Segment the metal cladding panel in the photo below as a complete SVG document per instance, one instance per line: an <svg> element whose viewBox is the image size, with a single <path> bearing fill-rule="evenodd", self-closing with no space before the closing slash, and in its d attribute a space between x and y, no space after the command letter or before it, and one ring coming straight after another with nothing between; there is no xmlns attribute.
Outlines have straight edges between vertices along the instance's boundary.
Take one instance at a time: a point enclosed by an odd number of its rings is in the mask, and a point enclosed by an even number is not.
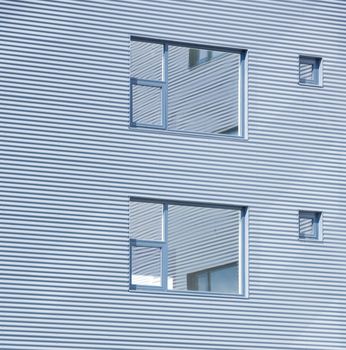
<svg viewBox="0 0 346 350"><path fill-rule="evenodd" d="M209 349L344 350L346 346L345 125L345 50L345 4L343 0L320 1L302 0L272 1L268 0L186 1L15 1L5 0L0 2L1 32L1 231L0 348L8 350L103 349ZM174 293L129 292L129 211L129 196L147 198L245 206L249 207L249 298L224 297ZM129 128L129 69L130 35L248 50L248 140ZM324 242L298 241L298 210L322 211ZM323 88L298 85L299 55L323 57Z"/></svg>

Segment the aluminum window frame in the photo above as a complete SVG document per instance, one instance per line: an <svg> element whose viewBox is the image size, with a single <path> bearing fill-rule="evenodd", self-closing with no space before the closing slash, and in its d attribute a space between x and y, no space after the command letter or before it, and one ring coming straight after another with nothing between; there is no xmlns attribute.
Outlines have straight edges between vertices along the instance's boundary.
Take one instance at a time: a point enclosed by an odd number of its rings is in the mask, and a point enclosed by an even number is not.
<svg viewBox="0 0 346 350"><path fill-rule="evenodd" d="M162 240L147 240L130 238L129 243L129 248L130 252L129 259L129 291L140 291L159 292L194 295L196 294L207 295L220 295L230 297L248 297L248 207L219 204L211 204L191 202L148 199L133 197L129 197L129 203L134 202L157 203L162 204ZM225 209L234 210L239 210L239 219L238 262L238 293L224 293L209 291L188 290L184 291L176 290L168 288L168 268L169 264L168 259L168 238L169 234L168 229L168 209L169 205L193 206L200 207ZM155 286L135 284L132 283L132 247L161 248L161 286Z"/></svg>
<svg viewBox="0 0 346 350"><path fill-rule="evenodd" d="M146 38L137 36L130 36L130 42L137 41L163 45L162 56L162 80L153 80L141 79L130 76L130 108L129 129L142 129L162 130L177 133L205 136L209 136L226 138L247 139L248 134L247 125L247 103L248 85L247 81L248 75L247 71L248 67L248 51L245 49L228 48L208 45L195 44L166 40ZM168 126L168 62L169 46L188 47L186 48L214 51L219 51L239 54L238 89L238 135L233 135L218 133L204 132L200 132L185 130L169 129ZM133 85L139 85L155 87L161 87L162 97L161 105L162 105L161 125L139 123L134 120L133 109Z"/></svg>

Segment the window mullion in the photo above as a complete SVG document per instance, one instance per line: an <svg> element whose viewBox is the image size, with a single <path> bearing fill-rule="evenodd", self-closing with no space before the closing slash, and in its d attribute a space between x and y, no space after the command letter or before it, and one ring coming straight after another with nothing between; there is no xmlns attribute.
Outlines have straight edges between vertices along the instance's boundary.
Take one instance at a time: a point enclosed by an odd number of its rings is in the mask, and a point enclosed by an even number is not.
<svg viewBox="0 0 346 350"><path fill-rule="evenodd" d="M247 270L248 272L247 263L247 254L246 247L248 246L246 229L247 231L247 212L246 208L242 208L240 213L239 232L239 252L238 273L239 289L238 291L240 295L244 295L248 289L247 282Z"/></svg>
<svg viewBox="0 0 346 350"><path fill-rule="evenodd" d="M162 285L164 290L168 290L168 205L167 203L163 203L162 224L163 236L162 257Z"/></svg>
<svg viewBox="0 0 346 350"><path fill-rule="evenodd" d="M247 53L243 52L239 55L239 82L238 99L239 103L238 118L238 123L239 127L238 136L244 137L245 138L247 137L246 122L246 118L247 90L246 73L247 69L246 64L246 54Z"/></svg>
<svg viewBox="0 0 346 350"><path fill-rule="evenodd" d="M163 46L162 68L162 78L163 82L162 93L162 119L163 128L166 129L168 128L168 45L166 42Z"/></svg>
<svg viewBox="0 0 346 350"><path fill-rule="evenodd" d="M319 69L317 61L315 60L313 63L313 82L316 84L318 84L319 78Z"/></svg>
<svg viewBox="0 0 346 350"><path fill-rule="evenodd" d="M315 239L319 239L318 232L319 230L318 229L319 219L318 221L318 216L315 212L315 215L313 217L313 238Z"/></svg>

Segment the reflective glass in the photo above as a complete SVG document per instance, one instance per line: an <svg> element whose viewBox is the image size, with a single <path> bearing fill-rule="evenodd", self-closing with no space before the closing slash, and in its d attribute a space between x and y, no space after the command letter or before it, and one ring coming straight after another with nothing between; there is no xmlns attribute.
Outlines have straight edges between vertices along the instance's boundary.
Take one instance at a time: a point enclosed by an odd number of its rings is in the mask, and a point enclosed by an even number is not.
<svg viewBox="0 0 346 350"><path fill-rule="evenodd" d="M207 207L176 205L168 205L168 275L172 282L172 289L177 290L183 290L217 291L228 293L238 293L238 264L231 270L223 270L219 273L213 271L230 264L236 264L239 259L239 241L240 211L236 210ZM224 276L224 284L221 283L222 276Z"/></svg>
<svg viewBox="0 0 346 350"><path fill-rule="evenodd" d="M240 54L221 51L202 50L192 49L187 47L169 46L168 75L168 129L206 133L238 135L239 131L239 84Z"/></svg>
<svg viewBox="0 0 346 350"><path fill-rule="evenodd" d="M162 63L163 45L161 44L152 43L136 41L131 41L131 64L130 68L131 72L131 76L134 78L152 80L162 80Z"/></svg>
<svg viewBox="0 0 346 350"><path fill-rule="evenodd" d="M161 248L142 247L138 247L132 246L132 267L131 282L133 285L137 285L154 286L158 287L162 285L161 270Z"/></svg>
<svg viewBox="0 0 346 350"><path fill-rule="evenodd" d="M158 241L162 240L162 217L163 205L159 203L142 202L130 201L130 218L129 222L130 226L130 238L145 240L154 240Z"/></svg>
<svg viewBox="0 0 346 350"><path fill-rule="evenodd" d="M134 123L138 125L149 125L158 126L162 125L162 97L161 88L157 87L137 85L132 85L132 118Z"/></svg>

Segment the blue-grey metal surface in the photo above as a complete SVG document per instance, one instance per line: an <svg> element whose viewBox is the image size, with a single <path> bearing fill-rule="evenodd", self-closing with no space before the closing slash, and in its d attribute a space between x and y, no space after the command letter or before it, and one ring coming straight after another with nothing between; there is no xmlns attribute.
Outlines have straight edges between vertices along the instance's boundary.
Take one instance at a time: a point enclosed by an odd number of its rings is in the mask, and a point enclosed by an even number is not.
<svg viewBox="0 0 346 350"><path fill-rule="evenodd" d="M341 0L272 0L118 1L19 1L5 0L0 2L1 141L0 314L0 349L12 350L103 349L116 350L189 349L342 350L346 349L345 122L346 93L345 50L345 2ZM241 206L249 207L249 298L243 298L129 291L129 196L148 198ZM248 50L248 140L202 136L159 130L129 129L130 35L197 44ZM323 58L323 87L299 86L299 55ZM299 241L299 210L323 212L323 241Z"/></svg>

